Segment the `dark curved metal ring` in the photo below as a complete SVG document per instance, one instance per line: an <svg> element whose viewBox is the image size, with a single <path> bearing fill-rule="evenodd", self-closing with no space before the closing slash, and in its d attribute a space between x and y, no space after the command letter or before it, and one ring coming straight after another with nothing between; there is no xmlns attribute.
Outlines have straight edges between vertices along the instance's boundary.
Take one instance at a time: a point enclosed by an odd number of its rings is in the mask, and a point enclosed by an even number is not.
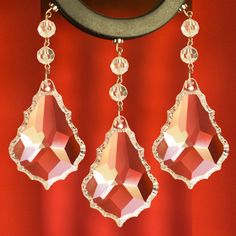
<svg viewBox="0 0 236 236"><path fill-rule="evenodd" d="M81 2L78 0L54 0L55 4L56 4L63 15L73 24L77 27L86 32L101 38L112 39L118 38L129 39L140 37L150 33L158 29L167 23L178 11L181 5L185 3L185 0L165 0L158 6L147 14L139 17L126 19L120 18L113 18L104 16L92 11L88 8Z"/></svg>

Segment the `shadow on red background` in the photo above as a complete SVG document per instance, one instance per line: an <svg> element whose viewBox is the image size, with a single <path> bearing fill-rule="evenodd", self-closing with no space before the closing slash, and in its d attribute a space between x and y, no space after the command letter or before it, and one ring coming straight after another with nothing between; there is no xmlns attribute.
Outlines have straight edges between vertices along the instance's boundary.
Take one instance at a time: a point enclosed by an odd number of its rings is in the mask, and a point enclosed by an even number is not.
<svg viewBox="0 0 236 236"><path fill-rule="evenodd" d="M109 219L105 219L97 211L90 209L87 201L81 194L81 183L95 157L95 149L104 141L104 135L109 129L117 108L108 95L109 88L116 81L109 68L110 62L115 55L114 46L111 42L92 37L81 32L72 26L58 14L54 19L58 29L56 36L52 40L52 46L56 52L56 59L52 66L52 77L68 108L73 111L73 121L78 126L80 135L87 145L87 154L84 161L80 164L79 171L70 175L65 181L58 182L47 193L39 183L30 181L26 175L17 172L15 164L9 159L8 146L23 118L23 112L31 103L31 99L36 92L43 77L43 69L36 60L35 53L43 45L43 40L38 36L36 29L40 19L40 1L14 1L2 1L0 9L0 79L1 83L0 102L1 111L0 120L0 155L1 159L0 170L0 236L91 236L95 235L110 236L146 235L151 236L236 236L236 218L235 125L235 95L236 83L235 58L236 48L233 35L236 35L236 25L234 17L235 1L210 1L206 4L203 0L194 1L193 7L195 15L201 26L201 32L194 42L199 51L200 58L196 65L195 76L202 90L207 96L209 104L216 110L216 118L231 146L231 152L221 171L216 173L207 181L200 182L193 191L189 191L182 182L173 180L167 173L162 172L153 157L151 151L152 142L159 134L160 128L166 120L166 110L172 106L187 75L186 66L179 60L179 52L186 43L186 39L181 35L180 26L184 19L183 15L176 16L166 27L146 37L126 42L124 54L130 62L130 70L125 79L125 83L129 90L129 96L125 104L125 114L129 121L131 127L136 133L138 141L146 149L146 159L152 167L152 171L160 183L160 191L150 209L144 211L139 217L129 220L121 230Z"/></svg>

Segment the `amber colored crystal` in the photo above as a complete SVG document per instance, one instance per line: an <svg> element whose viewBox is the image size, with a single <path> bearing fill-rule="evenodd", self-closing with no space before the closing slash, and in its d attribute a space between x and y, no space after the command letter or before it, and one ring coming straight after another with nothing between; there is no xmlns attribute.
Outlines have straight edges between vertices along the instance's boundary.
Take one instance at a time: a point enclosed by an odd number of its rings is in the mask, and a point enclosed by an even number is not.
<svg viewBox="0 0 236 236"><path fill-rule="evenodd" d="M108 216L116 220L118 225L121 226L124 222L124 221L133 216L137 216L143 209L148 207L148 203L154 190L155 181L153 176L149 173L147 165L140 160L140 154L137 149L131 141L129 135L125 132L114 132L110 136L106 145L102 147L102 151L98 150L99 162L92 170L90 177L85 184L86 194L85 194L99 210L106 216ZM115 121L113 126L117 127ZM122 126L126 128L126 125Z"/></svg>
<svg viewBox="0 0 236 236"><path fill-rule="evenodd" d="M72 129L69 125L65 113L61 108L53 95L40 95L34 103L32 110L29 114L25 114L27 121L23 128L18 133L18 137L15 143L13 142L12 150L10 154L17 163L20 169L25 171L32 179L36 179L43 183L46 189L48 188L57 180L65 178L67 174L75 170L78 163L82 158L84 150L84 145L82 145L82 153L80 146L73 132L73 126L71 122ZM82 144L81 139L80 144Z"/></svg>
<svg viewBox="0 0 236 236"><path fill-rule="evenodd" d="M204 95L195 87L196 90L192 92L183 91L178 100L176 106L169 111L169 120L164 128L164 132L162 134L162 138L158 140L154 146L154 156L158 155L158 159L162 164L163 169L168 170L176 178L184 180L191 189L194 184L200 180L209 176L209 174L219 169L223 159L227 157L228 147L227 143L220 134L220 130L214 120L214 112L210 109L206 103Z"/></svg>

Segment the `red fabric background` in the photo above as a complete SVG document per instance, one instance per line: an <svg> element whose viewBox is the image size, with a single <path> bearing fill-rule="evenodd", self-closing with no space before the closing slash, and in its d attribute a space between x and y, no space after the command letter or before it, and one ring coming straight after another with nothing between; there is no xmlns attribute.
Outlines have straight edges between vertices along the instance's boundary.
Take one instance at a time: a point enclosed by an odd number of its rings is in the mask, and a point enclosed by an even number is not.
<svg viewBox="0 0 236 236"><path fill-rule="evenodd" d="M23 117L22 113L31 103L32 96L37 92L40 82L43 78L43 67L36 61L35 53L43 45L43 40L38 36L36 29L40 19L40 0L13 1L0 1L0 82L0 105L1 109L0 122L0 236L91 236L95 235L112 236L144 235L149 236L236 236L236 177L235 114L236 64L235 60L236 46L234 37L236 33L235 11L236 1L232 0L222 1L194 1L193 7L195 15L201 26L201 33L195 40L195 45L201 55L196 65L195 77L198 81L202 90L207 96L210 106L216 110L216 118L231 146L230 156L223 166L222 171L216 173L207 181L202 181L190 192L183 183L172 179L169 174L161 171L151 152L151 146L166 118L166 110L172 106L187 76L186 66L179 60L179 51L187 43L180 31L180 26L185 17L181 15L176 16L170 23L160 30L146 37L126 42L124 54L130 62L130 70L125 79L125 83L129 90L129 96L125 104L125 114L131 127L136 133L139 143L145 148L147 161L151 164L153 174L157 177L160 184L160 191L150 209L144 211L139 217L129 220L122 229L118 228L112 220L103 218L100 213L89 208L88 202L81 193L81 181L89 171L89 167L95 158L95 149L103 142L105 133L109 130L117 108L108 95L109 88L115 81L115 76L110 72L109 63L115 55L114 46L110 41L98 39L82 33L58 15L54 18L58 28L57 34L52 40L52 47L56 52L56 59L52 66L52 77L68 108L73 111L73 120L87 146L87 154L78 171L70 175L66 180L56 183L49 191L45 191L39 183L30 181L26 175L17 171L15 165L10 159L8 153L8 144L14 137Z"/></svg>

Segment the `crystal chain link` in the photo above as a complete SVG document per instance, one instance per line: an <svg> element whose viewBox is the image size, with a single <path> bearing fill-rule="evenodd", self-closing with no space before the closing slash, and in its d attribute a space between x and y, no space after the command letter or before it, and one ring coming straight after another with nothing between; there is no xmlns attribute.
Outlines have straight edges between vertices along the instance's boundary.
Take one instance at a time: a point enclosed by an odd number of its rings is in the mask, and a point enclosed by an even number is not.
<svg viewBox="0 0 236 236"><path fill-rule="evenodd" d="M188 79L191 83L192 78L193 80L194 67L194 63L198 58L198 53L197 49L194 48L193 45L194 42L193 37L199 33L199 25L196 21L192 19L193 17L193 12L191 11L187 11L187 6L185 3L180 10L181 11L188 17L188 19L184 21L181 27L181 30L184 36L185 36L188 38L187 45L183 50L182 48L180 55L181 59L184 63L188 64Z"/></svg>
<svg viewBox="0 0 236 236"><path fill-rule="evenodd" d="M188 72L188 78L190 81L193 76L194 70L194 65L193 63L189 63L188 66L189 71ZM191 20L193 16L193 12L191 11L187 11L185 10L183 11L186 16L187 16L189 20ZM189 46L193 46L194 40L193 42L193 38L191 35L188 39L188 41L187 45Z"/></svg>
<svg viewBox="0 0 236 236"><path fill-rule="evenodd" d="M52 17L52 12L57 12L58 10L57 6L52 3L49 4L49 8L46 12L45 15L45 19L42 21L40 23L38 27L38 32L40 35L40 36L44 38L44 44L42 48L37 52L37 58L40 63L44 65L45 71L45 80L48 81L50 75L50 71L51 65L50 67L51 62L55 59L55 54L53 50L49 47L50 45L50 37L54 35L56 31L56 27L54 23L49 19Z"/></svg>
<svg viewBox="0 0 236 236"><path fill-rule="evenodd" d="M124 41L121 39L116 39L113 41L116 45L116 51L118 55L118 56L114 58L110 66L112 71L116 76L117 74L117 80L115 85L111 87L109 93L112 99L117 102L118 108L118 115L120 118L121 113L123 110L123 100L127 97L128 93L127 88L122 84L123 82L123 74L125 74L128 70L129 66L128 61L124 58L122 56L123 51L124 51L121 45Z"/></svg>
<svg viewBox="0 0 236 236"><path fill-rule="evenodd" d="M124 50L123 49L120 45L120 44L124 42L123 40L119 39L114 41L116 44L116 51L119 57L121 57ZM118 108L118 115L120 118L121 112L122 112L124 108L123 105L123 101L119 101L117 102ZM122 84L123 80L123 79L122 75L118 75L117 80L116 84L117 83L118 84Z"/></svg>

